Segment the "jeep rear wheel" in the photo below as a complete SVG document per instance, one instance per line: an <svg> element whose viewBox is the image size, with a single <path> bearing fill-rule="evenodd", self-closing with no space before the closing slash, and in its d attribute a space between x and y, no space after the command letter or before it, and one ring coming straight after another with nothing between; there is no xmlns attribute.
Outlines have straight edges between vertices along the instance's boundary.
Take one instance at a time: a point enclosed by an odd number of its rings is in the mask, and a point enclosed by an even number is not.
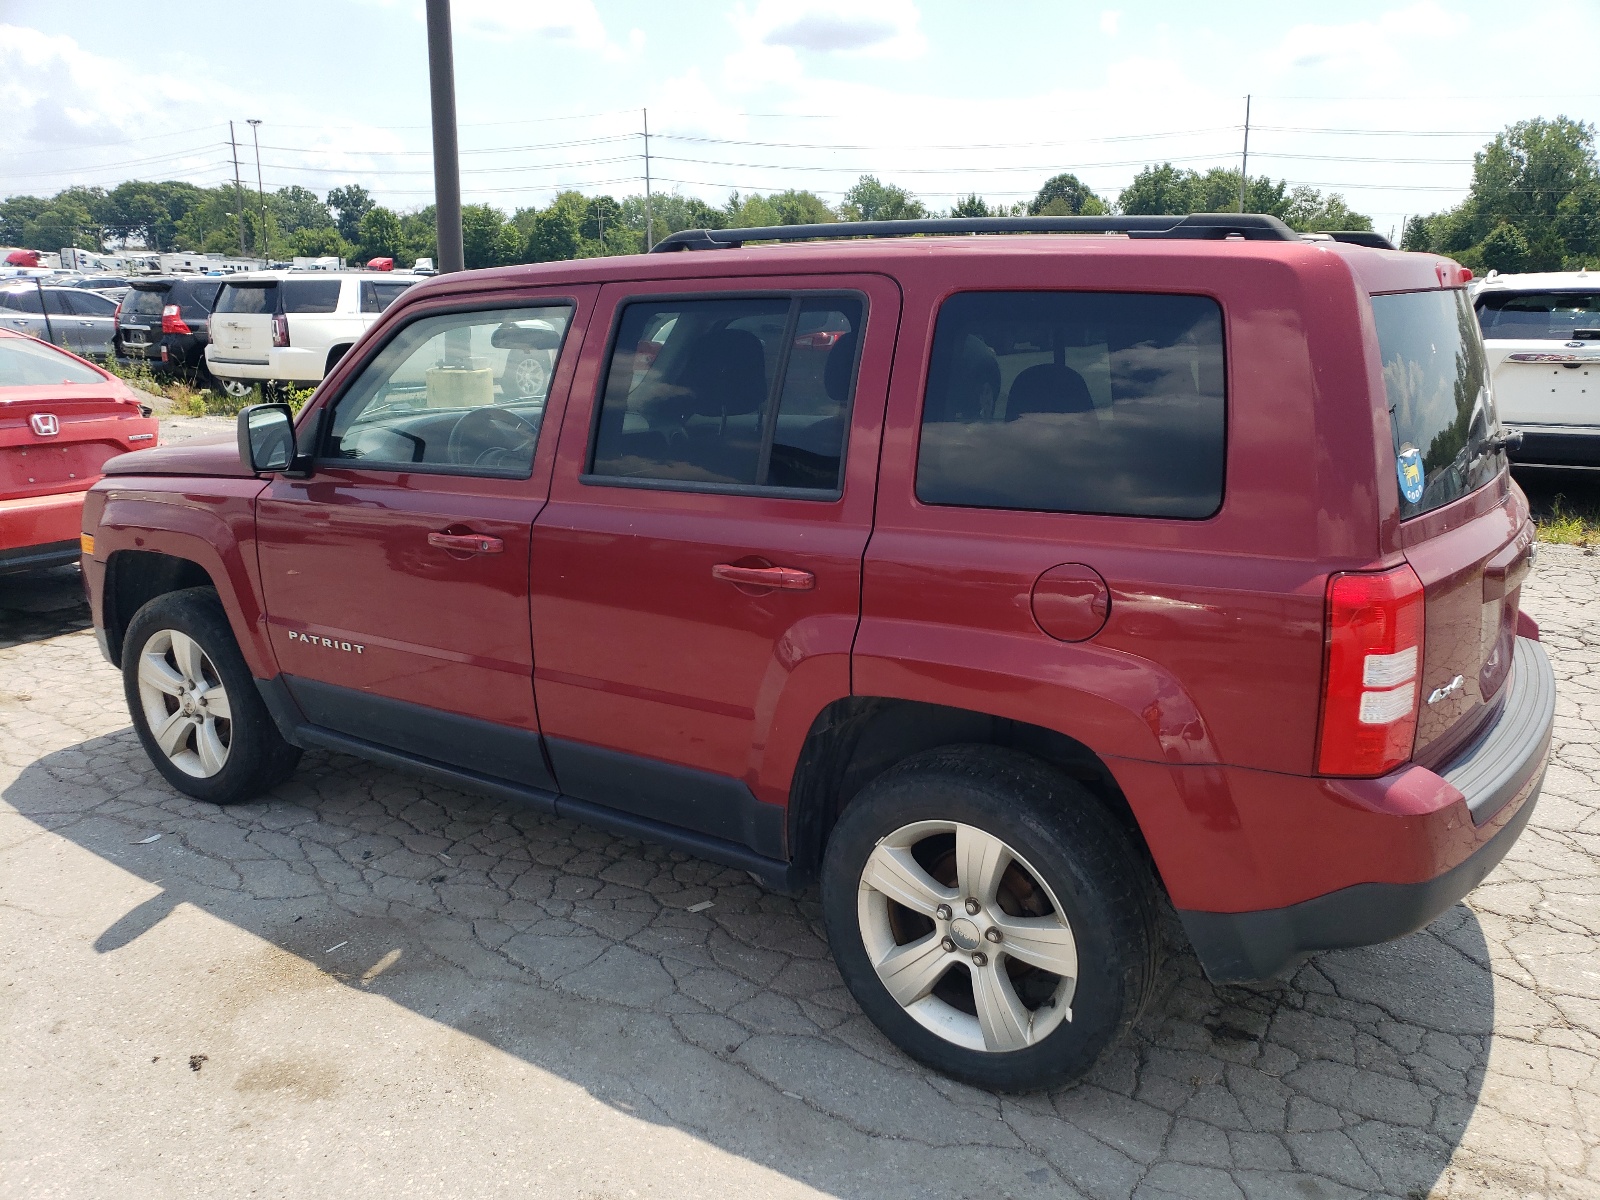
<svg viewBox="0 0 1600 1200"><path fill-rule="evenodd" d="M939 749L910 759L867 786L843 814L829 842L823 877L823 901L831 943L846 983L873 1021L908 1054L949 1075L977 1086L1012 1091L1060 1085L1081 1077L1135 1022L1154 982L1156 938L1154 884L1126 835L1096 799L1076 782L1030 756L989 746Z"/></svg>
<svg viewBox="0 0 1600 1200"><path fill-rule="evenodd" d="M283 740L259 696L214 590L194 588L159 596L142 607L130 623L124 640L123 669L125 691L134 726L153 764L175 788L195 798L221 804L250 799L288 777L297 764L301 752Z"/></svg>

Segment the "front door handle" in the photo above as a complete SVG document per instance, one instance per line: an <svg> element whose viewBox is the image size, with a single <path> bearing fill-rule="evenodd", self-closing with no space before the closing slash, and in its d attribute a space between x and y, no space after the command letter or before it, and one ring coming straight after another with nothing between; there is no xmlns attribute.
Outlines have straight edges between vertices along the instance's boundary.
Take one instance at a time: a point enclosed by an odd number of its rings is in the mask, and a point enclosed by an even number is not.
<svg viewBox="0 0 1600 1200"><path fill-rule="evenodd" d="M458 534L439 532L430 532L426 538L430 546L456 552L462 552L474 554L501 554L504 550L503 539L477 534Z"/></svg>
<svg viewBox="0 0 1600 1200"><path fill-rule="evenodd" d="M719 564L712 567L712 575L716 579L739 585L788 590L811 590L815 585L815 576L810 572L798 569L773 566L761 567Z"/></svg>

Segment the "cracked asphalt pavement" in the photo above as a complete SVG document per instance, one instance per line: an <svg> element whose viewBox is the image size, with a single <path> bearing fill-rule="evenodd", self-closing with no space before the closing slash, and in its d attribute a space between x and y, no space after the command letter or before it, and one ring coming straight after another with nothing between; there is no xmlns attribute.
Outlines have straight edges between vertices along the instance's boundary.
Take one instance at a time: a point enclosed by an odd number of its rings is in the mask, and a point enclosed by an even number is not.
<svg viewBox="0 0 1600 1200"><path fill-rule="evenodd" d="M1600 556L1546 546L1522 601L1541 626L1561 684L1554 755L1538 810L1512 854L1470 897L1422 932L1386 946L1320 955L1279 984L1213 988L1181 944L1170 953L1161 990L1132 1040L1078 1088L1004 1098L949 1082L907 1061L861 1016L830 962L816 898L770 895L739 872L340 757L308 753L298 774L264 801L222 810L175 795L148 764L127 722L118 676L99 658L69 571L0 587L0 1007L8 1053L0 1057L0 1195L7 1197L459 1196L932 1198L937 1197L1600 1197Z"/></svg>

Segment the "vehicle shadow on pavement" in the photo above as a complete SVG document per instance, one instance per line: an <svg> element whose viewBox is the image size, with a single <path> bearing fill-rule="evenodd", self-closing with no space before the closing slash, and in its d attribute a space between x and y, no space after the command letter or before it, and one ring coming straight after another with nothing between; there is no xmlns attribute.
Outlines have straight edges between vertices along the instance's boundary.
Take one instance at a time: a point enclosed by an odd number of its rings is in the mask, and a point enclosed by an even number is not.
<svg viewBox="0 0 1600 1200"><path fill-rule="evenodd" d="M1078 1088L1005 1098L949 1082L900 1056L858 1011L830 961L815 893L794 899L765 892L741 873L498 801L453 792L338 755L308 754L296 776L263 801L221 810L177 795L153 771L129 728L48 755L26 767L3 795L24 817L162 888L98 934L94 950L115 956L187 903L292 953L349 987L376 993L568 1080L634 1117L664 1124L839 1197L1008 1195L1426 1197L1449 1163L1479 1100L1495 1025L1495 990L1484 933L1472 911L1460 904L1423 932L1387 946L1321 955L1281 984L1215 988L1185 949L1170 956L1161 991L1132 1039Z"/></svg>
<svg viewBox="0 0 1600 1200"><path fill-rule="evenodd" d="M0 575L0 650L88 628L92 621L78 566L69 565L52 569Z"/></svg>

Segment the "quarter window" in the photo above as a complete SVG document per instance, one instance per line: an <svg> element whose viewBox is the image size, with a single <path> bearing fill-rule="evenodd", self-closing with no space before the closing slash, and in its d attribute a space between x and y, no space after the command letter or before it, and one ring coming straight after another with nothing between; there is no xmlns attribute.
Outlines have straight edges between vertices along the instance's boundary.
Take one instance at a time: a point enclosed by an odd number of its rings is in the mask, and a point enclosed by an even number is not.
<svg viewBox="0 0 1600 1200"><path fill-rule="evenodd" d="M283 311L287 313L318 314L337 311L341 285L340 279L311 280L286 280L281 286Z"/></svg>
<svg viewBox="0 0 1600 1200"><path fill-rule="evenodd" d="M1223 494L1225 443L1224 361L1221 311L1214 300L1196 296L1070 292L996 292L955 294L940 309L930 362L918 459L917 496L924 504L1195 519L1216 513Z"/></svg>
<svg viewBox="0 0 1600 1200"><path fill-rule="evenodd" d="M530 473L551 380L571 314L570 305L548 305L498 309L427 317L403 326L366 367L338 402L322 457L341 465L450 474L527 477Z"/></svg>
<svg viewBox="0 0 1600 1200"><path fill-rule="evenodd" d="M411 284L404 282L383 282L363 280L360 289L360 308L363 313L382 313Z"/></svg>
<svg viewBox="0 0 1600 1200"><path fill-rule="evenodd" d="M799 296L722 298L632 303L623 309L602 399L591 467L591 476L665 483L687 490L776 489L836 495L839 491L864 305L856 295L803 294Z"/></svg>

